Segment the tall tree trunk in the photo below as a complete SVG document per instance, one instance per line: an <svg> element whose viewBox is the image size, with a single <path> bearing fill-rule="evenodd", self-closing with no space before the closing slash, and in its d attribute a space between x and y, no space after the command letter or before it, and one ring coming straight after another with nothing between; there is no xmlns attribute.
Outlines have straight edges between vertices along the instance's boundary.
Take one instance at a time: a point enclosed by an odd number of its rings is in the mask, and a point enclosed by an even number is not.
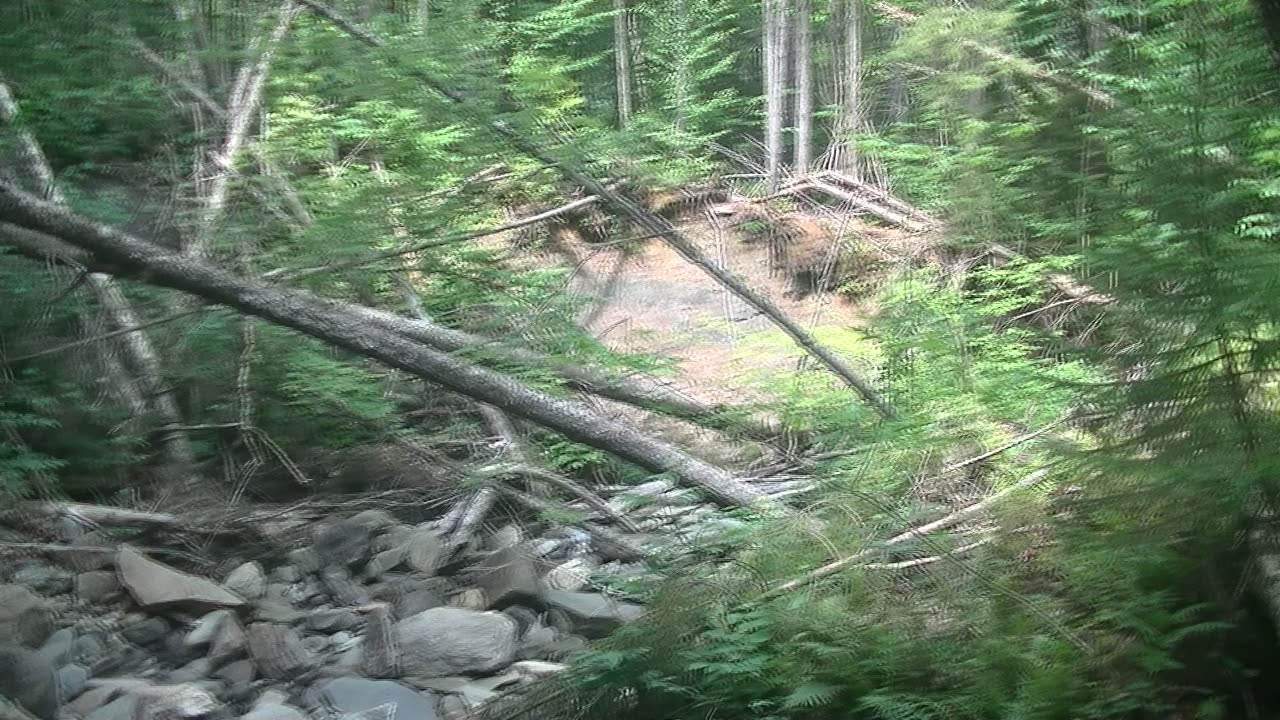
<svg viewBox="0 0 1280 720"><path fill-rule="evenodd" d="M186 432L177 429L184 425L177 401L164 378L159 357L145 334L140 331L123 335L119 341L139 387L121 390L125 397L143 396L164 427L161 444L167 466L178 476L195 482L195 455ZM65 205L65 199L56 186L53 173L37 140L28 132L19 132L16 137L18 160L41 196L58 205ZM111 330L118 330L139 326L139 321L128 299L118 288L110 276L91 272L87 277L87 282L102 308ZM11 125L17 117L18 108L6 84L0 79L0 125Z"/></svg>
<svg viewBox="0 0 1280 720"><path fill-rule="evenodd" d="M357 354L377 360L559 432L573 440L609 452L656 473L669 473L686 485L702 488L723 504L772 506L763 493L724 471L580 405L545 394L504 375L412 341L402 335L364 321L349 304L320 298L304 291L285 289L246 279L92 221L36 197L7 182L0 182L0 220L47 235L89 252L97 261L120 272L136 273L148 283L187 292L298 331Z"/></svg>
<svg viewBox="0 0 1280 720"><path fill-rule="evenodd" d="M213 153L211 159L217 173L210 182L194 241L184 249L192 256L210 253L210 238L216 233L225 209L231 179L235 175L234 166L235 157L241 150L248 136L248 132L256 113L275 50L288 31L293 20L302 8L292 0L286 0L282 3L276 26L258 55L254 59L255 50L251 50L250 59L241 68L226 105L226 125L221 147Z"/></svg>
<svg viewBox="0 0 1280 720"><path fill-rule="evenodd" d="M831 166L853 177L859 178L861 174L855 136L865 128L865 119L862 93L862 0L843 0L839 16L843 32L839 65L839 82L837 95L839 99L838 119L835 125L835 138L831 151Z"/></svg>
<svg viewBox="0 0 1280 720"><path fill-rule="evenodd" d="M906 76L903 65L899 63L894 63L889 70L890 76L888 87L888 121L895 124L906 123L909 118L909 97ZM894 26L889 30L891 43L896 43L900 32L898 27Z"/></svg>
<svg viewBox="0 0 1280 720"><path fill-rule="evenodd" d="M814 96L812 46L812 0L797 0L795 18L794 45L795 49L793 58L795 74L794 117L796 130L794 162L794 172L802 178L810 172L812 161L813 112Z"/></svg>
<svg viewBox="0 0 1280 720"><path fill-rule="evenodd" d="M614 18L614 45L618 127L625 128L629 125L632 114L632 59L630 10L627 6L627 0L613 0Z"/></svg>
<svg viewBox="0 0 1280 720"><path fill-rule="evenodd" d="M417 0L415 11L415 21L418 31L424 34L427 33L429 27L431 11L430 0Z"/></svg>
<svg viewBox="0 0 1280 720"><path fill-rule="evenodd" d="M765 110L766 185L769 193L776 192L780 186L783 158L785 150L783 132L786 109L786 82L788 35L787 0L764 0L763 35Z"/></svg>

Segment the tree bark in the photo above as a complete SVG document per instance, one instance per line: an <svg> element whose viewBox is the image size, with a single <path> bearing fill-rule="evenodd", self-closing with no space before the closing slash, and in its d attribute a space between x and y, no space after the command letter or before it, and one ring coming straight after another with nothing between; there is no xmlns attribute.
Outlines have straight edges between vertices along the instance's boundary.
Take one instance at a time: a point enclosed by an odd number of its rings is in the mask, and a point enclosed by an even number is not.
<svg viewBox="0 0 1280 720"><path fill-rule="evenodd" d="M758 490L736 479L727 472L574 403L551 397L498 373L413 342L403 336L366 322L348 304L320 298L302 291L283 289L243 278L89 220L25 192L10 183L0 181L0 219L60 239L136 275L144 282L193 294L298 331L357 354L369 357L559 432L576 441L607 451L656 473L669 473L686 485L704 489L720 503L735 505L762 505L780 509Z"/></svg>
<svg viewBox="0 0 1280 720"><path fill-rule="evenodd" d="M794 164L794 172L801 177L807 176L811 169L812 159L813 112L814 91L813 80L812 37L812 0L797 0L795 23L794 63L795 71L794 120L796 130Z"/></svg>
<svg viewBox="0 0 1280 720"><path fill-rule="evenodd" d="M865 120L862 99L862 0L843 0L839 17L844 31L841 39L837 96L839 100L839 114L835 126L835 136L831 151L831 167L858 179L862 177L857 152L855 135L865 128Z"/></svg>
<svg viewBox="0 0 1280 720"><path fill-rule="evenodd" d="M477 117L514 149L558 170L566 180L581 186L589 193L598 196L614 211L628 218L640 228L663 241L721 285L768 318L802 348L852 388L884 418L895 418L897 413L878 392L839 357L821 345L807 332L769 300L716 263L665 219L646 209L639 203L616 191L590 175L577 164L556 156L506 122ZM386 45L381 39L365 31L317 0L298 0L363 43L374 48L382 48ZM416 68L402 67L400 68L420 83L474 116L474 110L467 96L445 85L432 76Z"/></svg>
<svg viewBox="0 0 1280 720"><path fill-rule="evenodd" d="M620 128L625 128L629 125L632 114L632 59L630 15L626 0L613 0L614 19L615 69L618 123Z"/></svg>
<svg viewBox="0 0 1280 720"><path fill-rule="evenodd" d="M194 482L196 458L188 436L178 428L184 424L176 399L164 378L159 357L145 334L139 331L125 334L121 338L120 345L140 388L121 389L121 395L130 398L142 395L164 427L162 441L166 463L180 475ZM28 132L19 132L16 137L18 161L35 185L39 194L58 206L65 206L65 198L55 184L53 173L37 140ZM127 297L122 294L110 276L99 273L89 273L87 282L102 308L108 324L115 330L138 326L139 321ZM5 83L0 80L0 125L11 125L17 117L18 107Z"/></svg>
<svg viewBox="0 0 1280 720"><path fill-rule="evenodd" d="M783 127L786 108L787 30L787 0L764 0L763 34L764 66L766 176L767 191L774 194L780 186L784 148Z"/></svg>

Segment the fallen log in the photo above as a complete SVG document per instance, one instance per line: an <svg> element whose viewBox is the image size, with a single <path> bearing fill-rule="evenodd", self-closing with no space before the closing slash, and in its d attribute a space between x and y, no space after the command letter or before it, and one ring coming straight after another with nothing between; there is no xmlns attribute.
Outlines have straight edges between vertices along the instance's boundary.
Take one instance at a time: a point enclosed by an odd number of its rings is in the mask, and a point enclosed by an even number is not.
<svg viewBox="0 0 1280 720"><path fill-rule="evenodd" d="M298 331L354 353L377 360L559 432L576 441L611 453L656 473L670 472L682 483L704 489L719 502L730 505L755 505L783 511L756 489L720 469L576 403L549 396L504 375L412 341L377 324L367 323L349 304L321 298L303 291L280 288L242 277L144 241L40 199L7 182L0 182L0 220L53 236L136 275L149 284L187 292Z"/></svg>

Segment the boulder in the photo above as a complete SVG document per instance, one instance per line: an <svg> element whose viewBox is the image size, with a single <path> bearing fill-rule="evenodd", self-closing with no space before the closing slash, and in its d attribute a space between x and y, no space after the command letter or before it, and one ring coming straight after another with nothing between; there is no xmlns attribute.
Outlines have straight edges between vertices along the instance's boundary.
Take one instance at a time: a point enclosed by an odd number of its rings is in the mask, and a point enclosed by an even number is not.
<svg viewBox="0 0 1280 720"><path fill-rule="evenodd" d="M57 678L57 670L45 655L32 649L15 645L2 645L0 649L0 695L14 700L28 712L43 720L55 720L60 706Z"/></svg>
<svg viewBox="0 0 1280 720"><path fill-rule="evenodd" d="M344 519L323 523L317 527L312 548L320 560L319 566L329 565L345 567L353 567L361 564L373 554L373 540L376 533L398 524L393 517L382 511L368 510ZM302 565L291 558L292 563Z"/></svg>
<svg viewBox="0 0 1280 720"><path fill-rule="evenodd" d="M56 668L70 661L74 646L75 638L75 631L71 628L63 628L53 633L39 648L40 655Z"/></svg>
<svg viewBox="0 0 1280 720"><path fill-rule="evenodd" d="M266 578L261 566L256 562L249 562L241 565L228 574L223 584L224 587L243 598L252 600L260 598L266 593Z"/></svg>
<svg viewBox="0 0 1280 720"><path fill-rule="evenodd" d="M390 607L384 603L379 603L368 610L361 660L361 669L368 678L389 678L399 676L400 655L395 640L395 627Z"/></svg>
<svg viewBox="0 0 1280 720"><path fill-rule="evenodd" d="M0 695L0 720L38 720L20 706Z"/></svg>
<svg viewBox="0 0 1280 720"><path fill-rule="evenodd" d="M364 571L364 576L368 578L377 578L401 565L405 558L405 548L401 546L379 552L374 555L366 565Z"/></svg>
<svg viewBox="0 0 1280 720"><path fill-rule="evenodd" d="M543 577L543 584L550 590L578 591L587 585L596 565L586 558L574 558L563 563L554 568Z"/></svg>
<svg viewBox="0 0 1280 720"><path fill-rule="evenodd" d="M254 662L248 659L243 659L230 662L220 668L212 675L216 678L225 681L233 687L244 686L253 682L256 677L256 668Z"/></svg>
<svg viewBox="0 0 1280 720"><path fill-rule="evenodd" d="M100 531L94 530L72 540L71 545L77 547L86 548L82 550L59 553L59 562L70 569L77 572L84 572L109 568L113 563L115 553L105 550L114 546L116 542Z"/></svg>
<svg viewBox="0 0 1280 720"><path fill-rule="evenodd" d="M90 670L82 665L72 663L58 669L56 679L59 696L59 700L64 703L76 697L86 689L90 676Z"/></svg>
<svg viewBox="0 0 1280 720"><path fill-rule="evenodd" d="M435 589L423 588L411 591L397 598L394 603L396 616L403 619L427 610L445 605L445 600Z"/></svg>
<svg viewBox="0 0 1280 720"><path fill-rule="evenodd" d="M130 624L121 631L122 636L131 643L140 646L152 646L162 643L170 632L169 624L161 617L149 617Z"/></svg>
<svg viewBox="0 0 1280 720"><path fill-rule="evenodd" d="M274 582L287 585L299 582L304 576L303 572L295 565L286 564L274 568L270 575L270 579Z"/></svg>
<svg viewBox="0 0 1280 720"><path fill-rule="evenodd" d="M514 659L518 643L516 622L506 615L451 608L434 608L402 620L395 627L395 636L401 652L401 671L407 675L438 676L491 673L508 665Z"/></svg>
<svg viewBox="0 0 1280 720"><path fill-rule="evenodd" d="M404 547L415 531L413 527L402 524L398 524L387 528L375 539L374 546L375 551L384 551Z"/></svg>
<svg viewBox="0 0 1280 720"><path fill-rule="evenodd" d="M117 554L117 570L121 583L130 593L140 607L149 610L169 608L181 608L195 610L206 610L224 607L238 607L246 604L243 599L209 580L182 572L150 559L127 546L122 546Z"/></svg>
<svg viewBox="0 0 1280 720"><path fill-rule="evenodd" d="M350 610L338 608L334 609L318 610L307 614L305 620L306 627L311 630L328 634L344 630L349 630L359 625L359 619L356 613Z"/></svg>
<svg viewBox="0 0 1280 720"><path fill-rule="evenodd" d="M435 697L417 691L403 684L391 681L348 677L340 677L322 681L307 689L303 696L306 704L311 707L328 709L341 714L352 714L361 713L389 704L396 707L394 716L406 720L436 720Z"/></svg>
<svg viewBox="0 0 1280 720"><path fill-rule="evenodd" d="M485 540L485 548L492 551L499 550L515 546L523 542L524 538L524 534L521 528L516 525L508 524L492 532Z"/></svg>
<svg viewBox="0 0 1280 720"><path fill-rule="evenodd" d="M40 645L52 633L53 612L46 600L22 586L0 584L0 644L13 643L32 647Z"/></svg>
<svg viewBox="0 0 1280 720"><path fill-rule="evenodd" d="M322 565L322 560L316 551L309 547L304 548L299 548L289 551L286 556L290 565L298 569L299 573L306 574L318 572Z"/></svg>
<svg viewBox="0 0 1280 720"><path fill-rule="evenodd" d="M547 678L565 671L569 666L556 663L532 660L524 660L513 663L509 671L519 676L521 682L530 682Z"/></svg>
<svg viewBox="0 0 1280 720"><path fill-rule="evenodd" d="M299 709L287 704L269 704L254 707L249 713L242 716L241 720L309 720L308 716Z"/></svg>
<svg viewBox="0 0 1280 720"><path fill-rule="evenodd" d="M180 720L186 718L203 718L219 711L221 706L213 695L195 683L147 686L129 690L128 695L137 699L133 720Z"/></svg>
<svg viewBox="0 0 1280 720"><path fill-rule="evenodd" d="M484 590L479 588L469 588L448 598L447 606L474 610L486 610L489 606L488 597Z"/></svg>
<svg viewBox="0 0 1280 720"><path fill-rule="evenodd" d="M548 590L543 593L543 598L550 608L559 611L569 618L573 625L573 631L588 638L602 638L625 623L638 619L644 613L644 608L637 604L611 599L599 593Z"/></svg>
<svg viewBox="0 0 1280 720"><path fill-rule="evenodd" d="M314 665L315 661L312 655L303 644L301 636L289 626L268 623L252 623L247 629L246 635L249 653L263 677L284 680L290 679Z"/></svg>
<svg viewBox="0 0 1280 720"><path fill-rule="evenodd" d="M320 576L326 588L338 605L361 605L370 602L369 594L365 589L353 581L349 572L343 567L325 567Z"/></svg>
<svg viewBox="0 0 1280 720"><path fill-rule="evenodd" d="M404 544L405 556L405 563L411 568L417 572L433 576L439 568L444 556L445 545L433 528L419 528L414 530Z"/></svg>
<svg viewBox="0 0 1280 720"><path fill-rule="evenodd" d="M484 590L491 607L500 608L513 603L538 596L542 588L538 568L534 560L522 546L517 545L504 548L490 553L473 568L476 584Z"/></svg>
<svg viewBox="0 0 1280 720"><path fill-rule="evenodd" d="M71 592L75 585L75 576L73 572L58 567L36 563L29 563L12 574L10 580L12 584L25 586L42 595L57 595Z"/></svg>
<svg viewBox="0 0 1280 720"><path fill-rule="evenodd" d="M118 579L115 573L105 570L97 570L80 573L76 577L76 593L84 601L95 604L104 602L112 598L116 594L120 587Z"/></svg>

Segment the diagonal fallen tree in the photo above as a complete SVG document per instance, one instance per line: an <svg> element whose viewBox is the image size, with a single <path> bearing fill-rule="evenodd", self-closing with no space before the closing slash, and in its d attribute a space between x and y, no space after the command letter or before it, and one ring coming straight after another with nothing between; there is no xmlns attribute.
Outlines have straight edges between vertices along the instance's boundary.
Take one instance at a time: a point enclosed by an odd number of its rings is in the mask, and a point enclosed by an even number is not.
<svg viewBox="0 0 1280 720"><path fill-rule="evenodd" d="M83 251L90 266L133 276L142 282L186 292L303 333L355 353L381 362L561 433L574 440L605 451L657 473L669 473L683 484L703 489L721 504L782 508L766 498L763 493L725 471L576 403L542 393L498 372L416 342L354 312L351 305L295 290L247 279L93 221L30 194L10 182L0 181L0 221L54 238Z"/></svg>

